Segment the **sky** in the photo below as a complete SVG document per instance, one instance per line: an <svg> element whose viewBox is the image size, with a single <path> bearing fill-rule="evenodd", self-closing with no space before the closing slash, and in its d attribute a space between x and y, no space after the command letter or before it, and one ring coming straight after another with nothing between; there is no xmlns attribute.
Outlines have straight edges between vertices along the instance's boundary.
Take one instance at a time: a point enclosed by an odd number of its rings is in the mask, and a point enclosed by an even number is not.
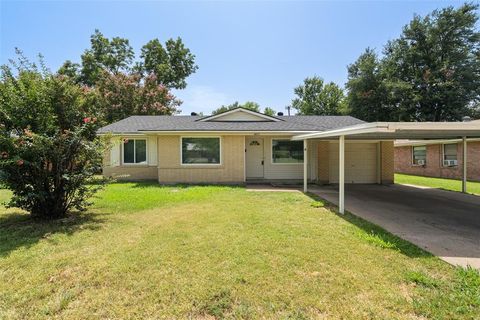
<svg viewBox="0 0 480 320"><path fill-rule="evenodd" d="M380 53L386 42L399 36L403 27L413 18L414 14L424 15L437 8L462 5L461 1L272 1L265 2L213 1L206 2L168 1L10 1L0 0L0 64L7 63L14 56L14 47L20 48L28 58L34 59L38 53L44 55L47 66L54 72L65 60L80 61L80 56L90 45L90 36L97 28L107 37L119 36L128 39L138 56L141 47L150 40L156 38L163 42L170 38L181 37L186 46L195 54L199 70L187 79L187 89L175 91L175 95L184 102L181 106L182 114L188 114L193 111L208 114L217 107L235 102L254 101L265 107L284 112L294 97L293 89L302 83L305 77L318 76L343 86L347 80L347 66L355 61L368 46Z"/></svg>

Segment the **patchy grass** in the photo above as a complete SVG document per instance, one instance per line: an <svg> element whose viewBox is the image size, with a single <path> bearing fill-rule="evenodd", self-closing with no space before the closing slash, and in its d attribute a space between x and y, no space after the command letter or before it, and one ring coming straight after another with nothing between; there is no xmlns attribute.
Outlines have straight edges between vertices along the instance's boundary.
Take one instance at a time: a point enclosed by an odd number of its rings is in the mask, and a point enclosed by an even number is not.
<svg viewBox="0 0 480 320"><path fill-rule="evenodd" d="M415 271L411 271L406 274L406 280L415 284L420 285L426 288L437 288L439 285L439 281L438 281L434 279L422 272Z"/></svg>
<svg viewBox="0 0 480 320"><path fill-rule="evenodd" d="M26 214L13 209L0 209L0 319L156 318L229 319L267 318L284 319L341 318L398 319L430 318L435 319L469 319L480 315L478 273L470 269L455 269L424 251L370 223L351 215L337 215L329 204L300 193L266 192L249 192L242 188L213 186L188 187L184 186L166 187L145 183L114 183L100 193L90 213L53 222L33 222Z"/></svg>
<svg viewBox="0 0 480 320"><path fill-rule="evenodd" d="M400 174L395 174L395 183L408 184L428 187L461 192L462 188L462 184L461 180L435 178L419 176ZM470 193L480 195L480 182L467 182L467 191Z"/></svg>
<svg viewBox="0 0 480 320"><path fill-rule="evenodd" d="M428 318L435 319L478 319L480 314L480 275L478 270L470 268L457 268L453 279L437 279L422 272L409 272L406 277L407 281L416 285L416 294L413 300L413 304L418 315Z"/></svg>
<svg viewBox="0 0 480 320"><path fill-rule="evenodd" d="M377 234L372 231L372 232L368 233L364 230L360 230L357 234L359 237L370 243L382 248L391 249L397 249L397 245L389 240L383 235L381 234Z"/></svg>

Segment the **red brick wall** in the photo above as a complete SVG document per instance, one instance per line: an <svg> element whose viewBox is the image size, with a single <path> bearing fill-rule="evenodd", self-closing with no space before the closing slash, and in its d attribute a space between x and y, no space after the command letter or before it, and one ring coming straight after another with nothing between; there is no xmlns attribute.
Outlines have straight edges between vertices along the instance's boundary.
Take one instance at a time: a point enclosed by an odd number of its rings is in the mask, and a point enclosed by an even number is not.
<svg viewBox="0 0 480 320"><path fill-rule="evenodd" d="M458 166L452 167L443 167L442 162L442 155L443 153L441 144L427 145L427 157L425 166L416 166L412 165L412 146L396 147L395 150L395 172L415 175L444 178L461 179L463 170L463 144L458 142L457 149L457 154ZM480 142L469 142L467 150L467 178L470 180L480 181Z"/></svg>

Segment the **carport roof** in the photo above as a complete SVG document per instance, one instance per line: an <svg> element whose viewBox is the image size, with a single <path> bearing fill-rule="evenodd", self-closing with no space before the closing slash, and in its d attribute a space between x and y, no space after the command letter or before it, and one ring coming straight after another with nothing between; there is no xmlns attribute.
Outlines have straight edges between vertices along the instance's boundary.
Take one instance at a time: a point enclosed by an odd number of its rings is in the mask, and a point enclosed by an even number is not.
<svg viewBox="0 0 480 320"><path fill-rule="evenodd" d="M480 137L480 122L373 122L345 127L343 128L295 136L291 140L324 139L330 139L344 136L348 139L365 140L384 140L407 139L423 140L438 139L455 139L464 137L471 138L475 138Z"/></svg>

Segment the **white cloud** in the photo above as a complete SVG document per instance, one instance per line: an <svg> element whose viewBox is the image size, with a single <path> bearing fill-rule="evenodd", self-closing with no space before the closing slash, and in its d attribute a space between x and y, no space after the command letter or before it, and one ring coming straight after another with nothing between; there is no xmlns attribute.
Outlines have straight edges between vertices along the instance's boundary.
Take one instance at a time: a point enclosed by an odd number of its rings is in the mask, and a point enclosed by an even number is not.
<svg viewBox="0 0 480 320"><path fill-rule="evenodd" d="M183 101L183 103L180 107L182 114L189 114L192 112L202 112L206 115L211 113L211 111L223 105L231 103L228 96L224 93L218 91L214 88L210 86L206 86L192 85L183 90L176 91L174 93L177 97Z"/></svg>

